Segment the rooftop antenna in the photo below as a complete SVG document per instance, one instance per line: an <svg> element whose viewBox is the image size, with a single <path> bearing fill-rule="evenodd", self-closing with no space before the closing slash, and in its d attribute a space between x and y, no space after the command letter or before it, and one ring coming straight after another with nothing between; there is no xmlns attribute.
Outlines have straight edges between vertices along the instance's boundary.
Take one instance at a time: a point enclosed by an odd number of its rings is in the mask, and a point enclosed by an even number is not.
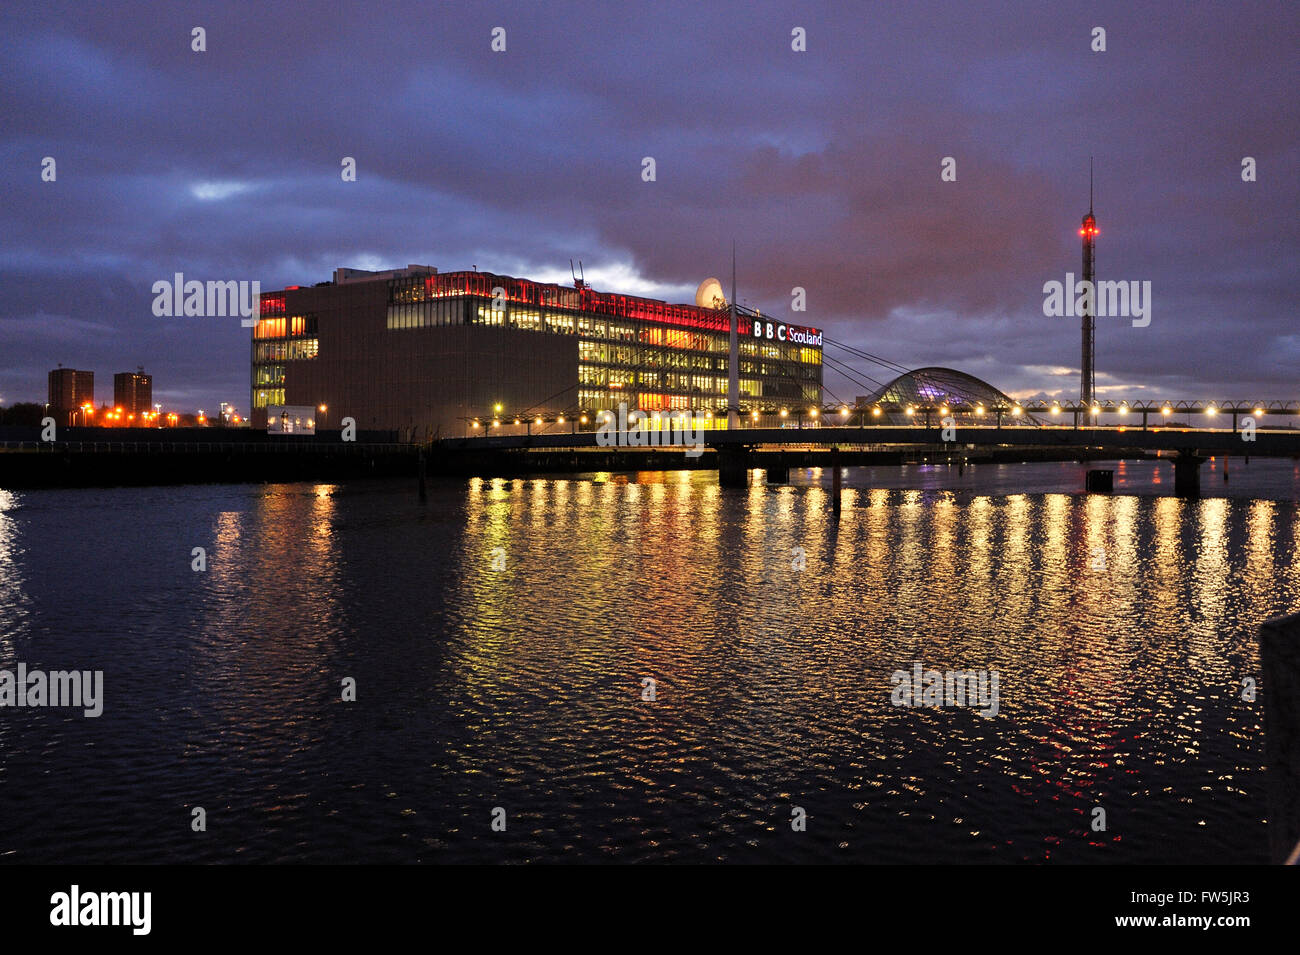
<svg viewBox="0 0 1300 955"><path fill-rule="evenodd" d="M1090 198L1089 213L1093 214L1093 157L1090 156L1089 168L1090 174Z"/></svg>
<svg viewBox="0 0 1300 955"><path fill-rule="evenodd" d="M585 281L585 273L582 261L578 259L579 275L579 279L585 287L586 284Z"/></svg>
<svg viewBox="0 0 1300 955"><path fill-rule="evenodd" d="M728 373L728 428L733 430L739 427L738 351L738 319L736 301L736 256L735 241L733 237L732 260L732 292L730 304Z"/></svg>

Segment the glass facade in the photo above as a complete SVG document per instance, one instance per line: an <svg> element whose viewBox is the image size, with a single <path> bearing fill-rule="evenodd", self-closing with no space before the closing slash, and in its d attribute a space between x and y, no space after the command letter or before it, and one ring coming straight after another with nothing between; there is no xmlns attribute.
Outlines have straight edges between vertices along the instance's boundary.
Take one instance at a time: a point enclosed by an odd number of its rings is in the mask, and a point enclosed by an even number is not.
<svg viewBox="0 0 1300 955"><path fill-rule="evenodd" d="M612 410L625 401L631 409L717 411L727 409L729 312L660 302L636 297L596 293L587 287L569 288L477 272L409 276L391 280L386 327L392 331L459 324L517 329L545 334L577 336L578 357L578 405L584 411ZM794 328L742 309L738 315L741 411L821 406L822 362L821 335L816 329Z"/></svg>
<svg viewBox="0 0 1300 955"><path fill-rule="evenodd" d="M284 362L314 359L319 354L318 323L314 314L288 315L285 308L285 296L281 294L262 295L259 320L253 330L253 408L262 408L284 404L286 368Z"/></svg>

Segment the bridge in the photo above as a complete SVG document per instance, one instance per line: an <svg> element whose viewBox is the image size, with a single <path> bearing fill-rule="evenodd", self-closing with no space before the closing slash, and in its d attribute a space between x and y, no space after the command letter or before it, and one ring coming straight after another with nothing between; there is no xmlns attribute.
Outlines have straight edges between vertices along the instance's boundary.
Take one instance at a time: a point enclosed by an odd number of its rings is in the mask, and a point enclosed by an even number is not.
<svg viewBox="0 0 1300 955"><path fill-rule="evenodd" d="M807 408L785 427L744 426L757 417L789 417L788 409L755 412L736 429L702 428L696 433L701 447L714 450L722 486L746 486L755 454L759 449L830 447L833 462L840 449L866 446L939 448L957 452L970 448L1073 449L1114 453L1118 458L1136 452L1172 455L1177 496L1198 497L1200 464L1210 455L1300 457L1300 430L1290 427L1265 427L1268 418L1300 416L1300 402L1181 401L1177 402L1095 402L1087 405L1055 402L1026 402L998 406L877 404L872 406ZM492 433L488 428L471 437L442 439L434 447L444 452L603 448L608 451L681 446L681 433L670 431L671 416L663 415L649 429L617 431L608 427L613 415L600 413L593 422L577 417L537 420L539 431L522 434ZM1199 415L1224 421L1225 427L1208 428L1173 422L1174 415ZM1097 424L1102 414L1120 417L1125 423ZM916 424L886 423L900 415ZM597 432L603 417L606 430Z"/></svg>

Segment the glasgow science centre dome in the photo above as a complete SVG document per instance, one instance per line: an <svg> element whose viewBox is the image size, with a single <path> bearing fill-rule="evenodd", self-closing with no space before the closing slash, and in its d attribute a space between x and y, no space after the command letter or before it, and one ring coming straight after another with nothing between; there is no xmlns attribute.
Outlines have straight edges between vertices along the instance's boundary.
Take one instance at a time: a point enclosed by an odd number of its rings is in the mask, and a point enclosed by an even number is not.
<svg viewBox="0 0 1300 955"><path fill-rule="evenodd" d="M925 367L904 373L885 384L859 403L870 407L879 406L884 416L883 423L903 425L913 423L905 410L910 406L918 409L947 407L955 417L996 415L998 411L1008 414L1019 405L1015 400L988 383L960 371L942 367ZM1036 420L1027 414L1022 416L1019 423L1036 424Z"/></svg>

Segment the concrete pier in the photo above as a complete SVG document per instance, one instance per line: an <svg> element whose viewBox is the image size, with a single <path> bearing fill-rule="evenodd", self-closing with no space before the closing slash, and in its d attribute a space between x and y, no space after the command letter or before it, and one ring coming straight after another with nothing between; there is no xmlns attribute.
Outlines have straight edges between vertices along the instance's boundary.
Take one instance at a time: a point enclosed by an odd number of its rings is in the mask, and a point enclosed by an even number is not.
<svg viewBox="0 0 1300 955"><path fill-rule="evenodd" d="M1204 459L1192 451L1180 451L1174 460L1175 482L1175 495L1182 498L1195 499L1200 498L1200 467Z"/></svg>
<svg viewBox="0 0 1300 955"><path fill-rule="evenodd" d="M1260 627L1259 640L1262 671L1259 694L1264 712L1266 775L1270 853L1274 864L1296 863L1296 851L1300 843L1300 613L1265 621Z"/></svg>
<svg viewBox="0 0 1300 955"><path fill-rule="evenodd" d="M749 483L749 472L748 449L744 447L727 447L718 449L717 458L719 477L719 486L726 488L747 488Z"/></svg>
<svg viewBox="0 0 1300 955"><path fill-rule="evenodd" d="M770 462L765 470L766 474L766 482L769 484L784 484L789 482L789 467L784 454L776 455L775 460Z"/></svg>

